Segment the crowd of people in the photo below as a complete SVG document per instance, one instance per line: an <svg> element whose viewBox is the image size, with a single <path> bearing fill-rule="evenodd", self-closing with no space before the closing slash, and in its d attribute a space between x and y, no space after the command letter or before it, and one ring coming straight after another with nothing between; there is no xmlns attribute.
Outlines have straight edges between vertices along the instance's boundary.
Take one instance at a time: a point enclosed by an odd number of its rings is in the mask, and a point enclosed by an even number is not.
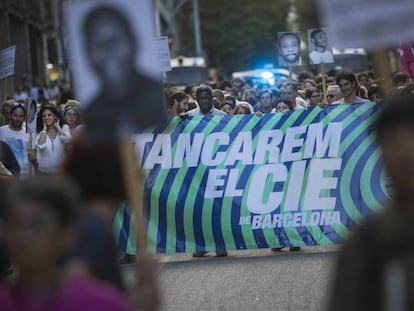
<svg viewBox="0 0 414 311"><path fill-rule="evenodd" d="M224 114L228 115L241 114L255 114L259 116L265 113L287 112L293 110L316 106L324 108L328 105L347 104L370 102L381 103L386 95L383 78L378 77L373 71L356 73L349 71L331 71L325 76L326 84L326 98L323 98L323 80L321 75L315 76L308 72L301 72L295 80L281 78L273 85L264 83L253 85L240 78L218 82L206 81L202 88L210 87L211 101L212 106L203 110L196 94L197 85L189 85L184 88L180 88L173 85L169 85L165 87L167 108L168 113L173 116L190 116L208 114ZM398 91L410 90L414 88L409 77L405 73L397 72L391 78L393 86Z"/></svg>
<svg viewBox="0 0 414 311"><path fill-rule="evenodd" d="M3 278L13 271L10 260L20 269L14 283L0 281L0 305L7 306L4 310L36 310L52 306L59 306L60 310L72 310L86 305L103 310L125 310L138 306L144 310L156 310L159 305L156 261L144 254L139 257L127 255L123 258L124 262L138 261L139 282L131 288L127 288L121 276L119 265L120 253L112 236L111 225L119 202L126 200L120 156L115 142L96 145L90 143L83 133L81 106L70 91L60 91L53 88L51 93L40 87L30 93L19 90L1 106L2 117L0 131L0 196L1 202L0 216L4 229L0 241L0 271ZM381 103L387 96L382 79L371 72L355 73L342 71L326 75L326 98L323 98L322 77L302 72L295 81L281 79L273 86L265 84L253 85L239 78L218 82L207 81L200 85L189 85L184 88L168 85L164 88L166 110L170 117L178 116L183 119L194 116L247 114L259 116L270 113L288 113L293 110L317 106L323 109L327 106L370 102ZM414 86L407 75L397 72L391 79L396 92L408 94L413 92ZM27 101L28 97L36 99L37 120L35 133L29 133ZM216 256L227 256L226 250L216 250ZM203 257L207 252L194 252L193 257ZM104 300L98 293L106 292ZM20 178L21 183L11 183ZM38 177L34 183L32 176ZM279 247L271 251L281 251Z"/></svg>

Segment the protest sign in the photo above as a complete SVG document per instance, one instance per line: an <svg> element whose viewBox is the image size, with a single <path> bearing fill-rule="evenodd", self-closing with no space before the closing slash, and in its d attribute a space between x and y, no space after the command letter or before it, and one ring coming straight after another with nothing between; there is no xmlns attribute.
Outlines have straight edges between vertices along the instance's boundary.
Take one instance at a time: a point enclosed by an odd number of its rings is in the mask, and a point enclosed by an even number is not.
<svg viewBox="0 0 414 311"><path fill-rule="evenodd" d="M371 49L398 45L402 40L411 41L414 36L414 2L411 0L366 0L362 1L358 0L319 0L319 4L321 15L329 37L336 48L345 48L354 47Z"/></svg>
<svg viewBox="0 0 414 311"><path fill-rule="evenodd" d="M93 143L118 140L144 128L158 125L166 121L166 112L162 90L159 63L154 49L155 27L151 1L107 0L100 1L69 2L66 7L66 21L71 51L71 62L77 96L82 105L85 124L85 131Z"/></svg>
<svg viewBox="0 0 414 311"><path fill-rule="evenodd" d="M369 104L339 105L296 110L285 114L266 114L261 117L250 115L192 117L184 121L176 117L167 125L154 131L136 135L136 144L146 175L146 190L145 199L148 206L148 249L154 252L165 253L223 249L229 250L311 245L329 245L341 243L355 223L377 211L389 197L381 158L374 132L375 121L380 109L379 105ZM115 224L121 247L130 252L135 245L128 237L134 238L134 227L129 218L129 210L119 209Z"/></svg>
<svg viewBox="0 0 414 311"><path fill-rule="evenodd" d="M331 46L327 35L325 30L321 28L317 28L315 29L308 29L307 34L308 38L309 60L310 64L319 64L323 63L325 64L334 62L334 59Z"/></svg>
<svg viewBox="0 0 414 311"><path fill-rule="evenodd" d="M37 120L37 103L34 99L30 98L29 98L27 102L27 114L26 116L27 132L32 134L36 134Z"/></svg>
<svg viewBox="0 0 414 311"><path fill-rule="evenodd" d="M8 77L13 75L14 73L15 58L16 46L11 46L11 47L1 50L0 51L0 80Z"/></svg>
<svg viewBox="0 0 414 311"><path fill-rule="evenodd" d="M278 62L279 66L302 66L301 48L300 33L298 32L278 32L278 40L277 44L278 48Z"/></svg>
<svg viewBox="0 0 414 311"><path fill-rule="evenodd" d="M168 37L164 36L162 37L156 38L154 42L155 44L155 49L157 52L161 70L163 72L167 72L172 70L171 65L170 52L169 50Z"/></svg>

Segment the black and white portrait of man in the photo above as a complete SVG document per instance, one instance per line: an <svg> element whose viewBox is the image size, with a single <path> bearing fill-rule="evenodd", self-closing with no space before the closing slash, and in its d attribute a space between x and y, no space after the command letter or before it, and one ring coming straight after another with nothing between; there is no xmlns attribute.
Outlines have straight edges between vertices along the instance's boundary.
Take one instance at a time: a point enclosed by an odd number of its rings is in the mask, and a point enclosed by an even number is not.
<svg viewBox="0 0 414 311"><path fill-rule="evenodd" d="M299 32L278 32L278 60L279 66L302 66L301 47L300 36Z"/></svg>
<svg viewBox="0 0 414 311"><path fill-rule="evenodd" d="M311 65L312 64L329 63L333 63L334 61L333 55L330 47L328 43L328 38L326 32L320 28L315 29L309 29L308 32L309 59Z"/></svg>

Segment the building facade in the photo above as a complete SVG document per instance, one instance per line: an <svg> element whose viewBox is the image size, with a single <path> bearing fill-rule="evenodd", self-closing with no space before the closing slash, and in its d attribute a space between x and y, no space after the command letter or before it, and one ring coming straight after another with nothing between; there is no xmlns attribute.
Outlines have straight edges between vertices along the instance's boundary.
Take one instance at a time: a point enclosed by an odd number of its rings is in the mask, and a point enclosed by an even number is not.
<svg viewBox="0 0 414 311"><path fill-rule="evenodd" d="M0 50L14 45L16 46L15 65L15 71L13 76L0 81L3 100L7 95L11 95L17 88L27 88L36 84L44 84L48 83L51 71L58 70L62 66L60 26L59 21L59 13L61 5L60 0L0 0Z"/></svg>

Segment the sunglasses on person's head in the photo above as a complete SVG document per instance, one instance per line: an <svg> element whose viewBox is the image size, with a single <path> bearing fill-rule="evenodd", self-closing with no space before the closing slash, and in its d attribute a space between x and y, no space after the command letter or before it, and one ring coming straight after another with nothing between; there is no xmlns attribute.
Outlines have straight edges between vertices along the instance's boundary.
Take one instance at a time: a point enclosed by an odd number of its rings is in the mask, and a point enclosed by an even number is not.
<svg viewBox="0 0 414 311"><path fill-rule="evenodd" d="M16 102L14 103L13 103L12 107L20 107L24 108L24 104Z"/></svg>

